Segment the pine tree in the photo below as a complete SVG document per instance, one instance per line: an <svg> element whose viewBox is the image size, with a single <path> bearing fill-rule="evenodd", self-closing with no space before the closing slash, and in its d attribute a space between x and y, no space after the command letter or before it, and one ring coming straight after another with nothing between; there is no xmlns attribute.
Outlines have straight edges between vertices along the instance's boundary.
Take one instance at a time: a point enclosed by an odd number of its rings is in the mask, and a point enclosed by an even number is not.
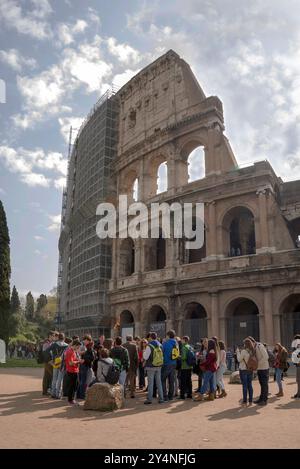
<svg viewBox="0 0 300 469"><path fill-rule="evenodd" d="M34 316L34 299L30 290L26 296L26 300L25 313L26 317L28 320L32 320Z"/></svg>
<svg viewBox="0 0 300 469"><path fill-rule="evenodd" d="M6 214L2 203L0 200L0 336L7 344L8 342L10 333L9 330L10 302L10 276L11 272L10 263L10 241L8 228L7 223Z"/></svg>
<svg viewBox="0 0 300 469"><path fill-rule="evenodd" d="M11 308L11 313L13 314L17 314L20 312L21 306L19 298L18 292L15 286L13 286L13 288L11 298L11 304L10 302Z"/></svg>

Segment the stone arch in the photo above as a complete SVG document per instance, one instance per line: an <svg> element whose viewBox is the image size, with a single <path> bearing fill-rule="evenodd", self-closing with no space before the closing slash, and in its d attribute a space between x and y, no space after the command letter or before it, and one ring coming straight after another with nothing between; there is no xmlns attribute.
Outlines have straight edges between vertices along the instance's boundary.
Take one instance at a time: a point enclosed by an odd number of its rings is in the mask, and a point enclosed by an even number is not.
<svg viewBox="0 0 300 469"><path fill-rule="evenodd" d="M134 201L134 187L135 181L139 181L139 177L138 172L135 168L130 168L121 175L119 189L118 191L120 195L124 194L128 195L129 201L130 202Z"/></svg>
<svg viewBox="0 0 300 469"><path fill-rule="evenodd" d="M148 315L148 322L150 331L156 332L159 338L164 338L166 334L166 327L167 315L165 309L159 304L154 304L149 308Z"/></svg>
<svg viewBox="0 0 300 469"><path fill-rule="evenodd" d="M225 307L226 329L226 343L231 347L238 345L242 345L243 339L251 335L255 340L259 340L259 307L256 301L248 295L246 296L240 295L228 301Z"/></svg>
<svg viewBox="0 0 300 469"><path fill-rule="evenodd" d="M247 207L244 205L237 205L228 209L224 215L221 223L222 231L223 254L229 257L244 255L255 254L256 250L256 244L255 221L254 214L251 208Z"/></svg>
<svg viewBox="0 0 300 469"><path fill-rule="evenodd" d="M200 248L194 249L187 249L186 244L189 241L193 241L193 239L188 239L184 237L180 240L180 259L181 263L186 264L198 262L201 262L206 256L206 228L202 220L202 223L204 231L204 240L203 244ZM197 221L196 217L193 217L192 226L192 230L195 231L196 227L196 221Z"/></svg>
<svg viewBox="0 0 300 469"><path fill-rule="evenodd" d="M126 341L126 336L130 335L134 336L135 323L135 319L133 313L128 309L124 309L120 314L119 325L120 323L120 332L124 343L125 339Z"/></svg>
<svg viewBox="0 0 300 469"><path fill-rule="evenodd" d="M207 320L207 313L205 308L202 304L195 301L191 301L185 305L184 310L183 331L184 335L190 336L190 343L194 344L200 341L201 338L207 337L208 333Z"/></svg>
<svg viewBox="0 0 300 469"><path fill-rule="evenodd" d="M282 300L279 307L279 311L281 323L281 342L288 348L290 348L294 335L300 334L300 292L296 292L288 295Z"/></svg>
<svg viewBox="0 0 300 469"><path fill-rule="evenodd" d="M168 156L164 153L159 153L147 161L146 174L147 174L148 182L147 187L148 185L147 192L148 192L147 196L151 197L155 196L158 192L158 172L159 168L162 164L166 163L167 167L167 181L166 190L168 190L169 185L169 181L168 166L169 160Z"/></svg>
<svg viewBox="0 0 300 469"><path fill-rule="evenodd" d="M120 240L119 257L119 278L126 277L132 275L135 271L135 244L132 238L128 238Z"/></svg>

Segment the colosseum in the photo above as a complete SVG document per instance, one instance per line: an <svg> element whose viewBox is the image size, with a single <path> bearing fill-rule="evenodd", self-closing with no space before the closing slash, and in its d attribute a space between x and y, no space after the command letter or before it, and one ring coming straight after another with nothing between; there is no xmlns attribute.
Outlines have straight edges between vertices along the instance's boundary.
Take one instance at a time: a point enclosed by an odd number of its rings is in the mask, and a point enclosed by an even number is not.
<svg viewBox="0 0 300 469"><path fill-rule="evenodd" d="M116 93L100 103L77 137L70 160L68 185L60 245L61 284L60 309L67 332L80 333L90 330L95 336L102 330L124 334L130 332L140 336L153 329L162 337L168 328L174 328L179 335L188 334L194 344L202 337L215 335L224 339L228 345L240 344L247 334L270 344L280 341L289 346L294 334L300 331L300 180L283 182L266 159L241 168L225 135L222 103L217 96L206 97L188 64L171 50L141 71ZM154 202L204 203L205 243L200 249L186 249L186 239L164 238L162 230L157 239L114 239L110 242L97 239L95 233L97 204L103 200L117 201L118 196L126 193L131 201L140 201L149 206Z"/></svg>

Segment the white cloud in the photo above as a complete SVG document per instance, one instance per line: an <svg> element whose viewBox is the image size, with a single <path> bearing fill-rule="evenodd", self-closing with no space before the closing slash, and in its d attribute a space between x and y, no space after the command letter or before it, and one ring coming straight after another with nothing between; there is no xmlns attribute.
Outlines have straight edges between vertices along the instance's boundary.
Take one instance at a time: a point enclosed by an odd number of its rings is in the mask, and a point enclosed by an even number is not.
<svg viewBox="0 0 300 469"><path fill-rule="evenodd" d="M61 134L67 144L69 142L70 128L72 125L72 143L73 143L76 137L78 131L84 119L83 117L60 117L58 120L60 126L60 130Z"/></svg>
<svg viewBox="0 0 300 469"><path fill-rule="evenodd" d="M37 235L35 235L34 238L35 240L40 241L44 240L44 237Z"/></svg>
<svg viewBox="0 0 300 469"><path fill-rule="evenodd" d="M11 49L7 51L3 50L0 50L0 61L8 65L15 70L19 72L21 71L23 67L35 68L37 64L36 60L33 58L29 58L23 57L19 50L13 49Z"/></svg>
<svg viewBox="0 0 300 469"><path fill-rule="evenodd" d="M90 7L89 6L87 16L90 21L95 23L95 24L99 26L101 23L101 19L97 11L94 9Z"/></svg>
<svg viewBox="0 0 300 469"><path fill-rule="evenodd" d="M0 194L5 195L6 195L6 191L2 188L0 188Z"/></svg>
<svg viewBox="0 0 300 469"><path fill-rule="evenodd" d="M71 25L66 23L62 23L58 25L57 30L58 38L59 40L58 45L62 46L66 46L69 45L74 42L75 38L76 35L84 32L88 25L86 21L81 19L78 19L75 24Z"/></svg>
<svg viewBox="0 0 300 469"><path fill-rule="evenodd" d="M66 188L66 177L61 177L63 178L59 178L55 180L54 181L54 187L59 190L62 190L65 186Z"/></svg>
<svg viewBox="0 0 300 469"><path fill-rule="evenodd" d="M0 22L8 29L15 29L20 34L28 35L36 39L43 40L52 36L50 27L46 20L52 11L50 4L47 0L31 0L32 8L30 11L23 12L20 3L15 0L1 0L0 5Z"/></svg>
<svg viewBox="0 0 300 469"><path fill-rule="evenodd" d="M43 149L27 150L21 147L16 149L6 146L0 146L0 158L8 170L13 173L18 173L22 182L30 186L39 186L48 187L52 184L56 187L57 174L65 177L67 173L67 161L61 153L41 150ZM42 170L44 173L37 173L36 170ZM54 172L56 176L53 175Z"/></svg>
<svg viewBox="0 0 300 469"><path fill-rule="evenodd" d="M41 251L37 249L33 251L35 252L34 253L37 255L41 255Z"/></svg>
<svg viewBox="0 0 300 469"><path fill-rule="evenodd" d="M43 174L33 173L26 173L21 175L21 181L27 185L33 187L40 186L45 187L49 187L51 181L48 177L47 179Z"/></svg>
<svg viewBox="0 0 300 469"><path fill-rule="evenodd" d="M123 73L117 74L114 76L113 81L114 85L118 86L116 87L121 87L126 83L134 76L140 71L138 70L136 70L126 69Z"/></svg>
<svg viewBox="0 0 300 469"><path fill-rule="evenodd" d="M60 115L71 112L71 108L63 103L67 101L79 87L83 86L88 94L97 91L102 93L105 82L111 75L112 71L112 65L103 59L101 48L102 39L96 35L91 43L86 42L79 45L77 49L70 47L65 48L62 53L60 62L51 66L39 74L34 76L17 76L17 86L23 98L23 113L17 114L11 117L16 126L24 129L34 127L35 124L56 115Z"/></svg>
<svg viewBox="0 0 300 469"><path fill-rule="evenodd" d="M130 65L131 64L135 65L141 60L141 56L140 53L129 45L120 43L118 45L116 38L112 37L111 37L107 39L107 46L110 53L118 58L118 60L126 65Z"/></svg>
<svg viewBox="0 0 300 469"><path fill-rule="evenodd" d="M59 214L57 215L48 215L51 222L47 229L52 232L53 231L59 231L60 229L61 219L61 215Z"/></svg>

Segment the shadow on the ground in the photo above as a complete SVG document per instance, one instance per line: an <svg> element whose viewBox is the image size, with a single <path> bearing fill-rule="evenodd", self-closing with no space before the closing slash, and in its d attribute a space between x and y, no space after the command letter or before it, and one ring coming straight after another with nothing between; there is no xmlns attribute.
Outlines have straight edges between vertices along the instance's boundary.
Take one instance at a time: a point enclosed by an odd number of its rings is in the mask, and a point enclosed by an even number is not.
<svg viewBox="0 0 300 469"><path fill-rule="evenodd" d="M0 394L0 416L5 416L18 414L23 413L33 412L61 407L66 404L61 401L55 400L42 395L40 391L31 391L29 392L23 392L11 394Z"/></svg>
<svg viewBox="0 0 300 469"><path fill-rule="evenodd" d="M208 415L208 420L215 421L227 419L233 420L247 417L255 415L260 415L259 411L265 407L254 404L252 406L242 407L240 406L228 409L218 413ZM276 397L272 397L268 399L268 406L278 399Z"/></svg>

